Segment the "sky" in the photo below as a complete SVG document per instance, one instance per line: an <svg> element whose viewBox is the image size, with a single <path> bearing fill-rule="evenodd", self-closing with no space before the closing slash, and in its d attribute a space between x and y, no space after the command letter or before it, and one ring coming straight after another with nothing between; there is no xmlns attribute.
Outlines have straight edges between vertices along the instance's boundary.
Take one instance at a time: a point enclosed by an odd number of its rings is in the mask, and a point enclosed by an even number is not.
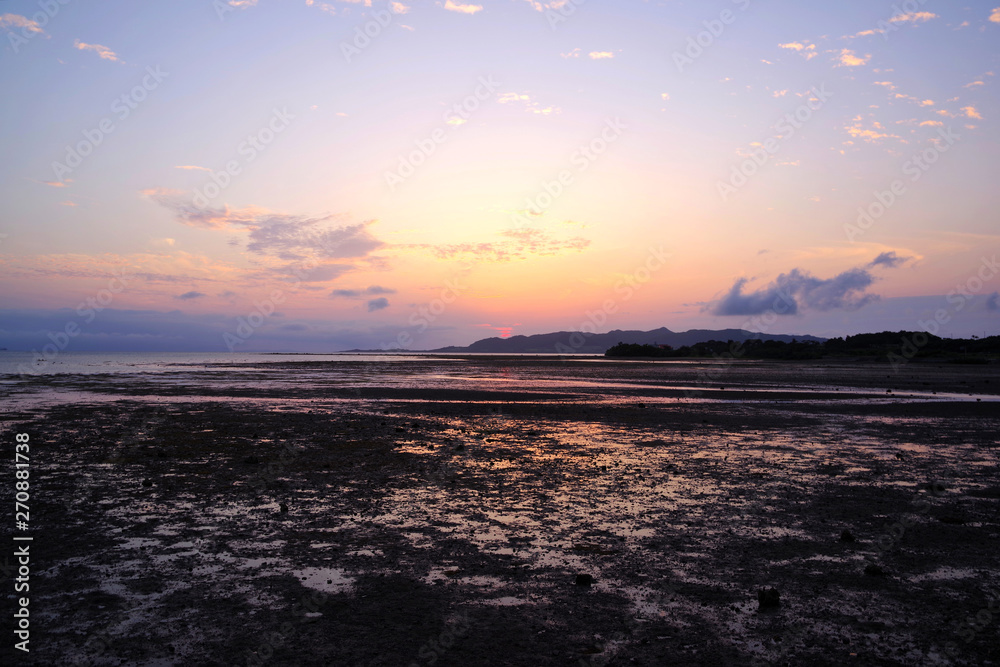
<svg viewBox="0 0 1000 667"><path fill-rule="evenodd" d="M378 0L182 0L152 3L0 0L0 347L25 350L330 351L350 349L431 349L490 337L565 331L728 329L831 337L883 330L921 330L952 338L1000 334L1000 198L997 193L1000 2L888 2L507 0L382 2Z"/></svg>

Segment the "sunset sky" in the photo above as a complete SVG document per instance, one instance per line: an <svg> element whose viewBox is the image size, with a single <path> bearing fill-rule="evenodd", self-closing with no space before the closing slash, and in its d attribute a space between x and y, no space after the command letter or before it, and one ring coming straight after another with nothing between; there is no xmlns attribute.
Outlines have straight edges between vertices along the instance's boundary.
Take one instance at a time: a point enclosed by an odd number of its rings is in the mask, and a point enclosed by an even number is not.
<svg viewBox="0 0 1000 667"><path fill-rule="evenodd" d="M446 1L190 0L159 2L0 1L0 154L0 347L31 350L70 326L72 350L330 351L354 348L428 349L492 336L570 330L737 328L831 337L869 331L930 328L945 336L1000 334L998 82L1000 66L1000 2L887 2L506 0Z"/></svg>

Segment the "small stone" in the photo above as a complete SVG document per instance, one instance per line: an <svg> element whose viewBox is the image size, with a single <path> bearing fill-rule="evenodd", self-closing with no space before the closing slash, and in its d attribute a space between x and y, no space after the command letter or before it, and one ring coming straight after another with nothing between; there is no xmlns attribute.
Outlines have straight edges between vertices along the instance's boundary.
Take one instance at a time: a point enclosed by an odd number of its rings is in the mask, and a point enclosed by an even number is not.
<svg viewBox="0 0 1000 667"><path fill-rule="evenodd" d="M283 503L279 503L279 508L281 513L286 513L288 512L288 508L287 504Z"/></svg>
<svg viewBox="0 0 1000 667"><path fill-rule="evenodd" d="M880 565L870 564L865 567L864 571L865 575L870 576L885 577L886 573Z"/></svg>
<svg viewBox="0 0 1000 667"><path fill-rule="evenodd" d="M145 487L149 487L153 486L153 484L152 480L147 478L147 479L142 480L142 486Z"/></svg>
<svg viewBox="0 0 1000 667"><path fill-rule="evenodd" d="M575 584L578 586L591 586L593 582L593 576L590 574L576 574Z"/></svg>
<svg viewBox="0 0 1000 667"><path fill-rule="evenodd" d="M854 543L856 540L855 536L848 530L844 530L840 536L840 542Z"/></svg>
<svg viewBox="0 0 1000 667"><path fill-rule="evenodd" d="M758 589L758 595L759 609L776 608L780 606L780 594L778 590L772 587L767 589Z"/></svg>

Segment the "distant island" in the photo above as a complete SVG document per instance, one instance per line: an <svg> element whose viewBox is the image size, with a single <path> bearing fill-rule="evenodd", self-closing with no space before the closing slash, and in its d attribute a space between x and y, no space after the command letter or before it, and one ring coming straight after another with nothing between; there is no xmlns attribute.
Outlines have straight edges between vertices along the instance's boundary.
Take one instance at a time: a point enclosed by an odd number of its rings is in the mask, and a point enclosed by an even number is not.
<svg viewBox="0 0 1000 667"><path fill-rule="evenodd" d="M946 339L920 332L890 331L822 340L809 339L804 337L787 340L767 339L763 337L748 339L708 340L676 347L666 344L646 344L620 342L606 350L605 356L617 358L696 358L725 356L753 359L816 359L830 357L879 358L892 361L893 355L905 360L916 358L935 358L961 363L987 363L1000 359L1000 336L965 339Z"/></svg>
<svg viewBox="0 0 1000 667"><path fill-rule="evenodd" d="M666 345L677 348L715 341L738 341L757 340L790 343L794 341L821 343L827 339L807 335L759 334L741 329L672 331L665 327L650 331L616 330L604 334L565 331L527 336L519 335L507 338L491 337L477 341L466 347L452 346L437 349L430 352L447 353L548 354L603 354L610 348L620 343L643 345Z"/></svg>

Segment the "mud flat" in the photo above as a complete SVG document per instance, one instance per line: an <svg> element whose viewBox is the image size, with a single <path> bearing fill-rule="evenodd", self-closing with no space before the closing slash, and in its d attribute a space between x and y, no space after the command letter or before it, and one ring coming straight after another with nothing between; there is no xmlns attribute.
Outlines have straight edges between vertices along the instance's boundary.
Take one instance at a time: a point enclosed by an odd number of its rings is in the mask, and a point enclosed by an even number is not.
<svg viewBox="0 0 1000 667"><path fill-rule="evenodd" d="M17 432L31 438L31 654L14 656L23 664L110 665L984 665L1000 663L1000 368L912 363L897 372L879 364L781 363L618 363L540 359L451 358L390 364L285 362L114 375L49 375L3 383L5 452ZM15 596L7 583L3 655L13 656L10 614ZM2 479L5 499L14 495L12 473Z"/></svg>

